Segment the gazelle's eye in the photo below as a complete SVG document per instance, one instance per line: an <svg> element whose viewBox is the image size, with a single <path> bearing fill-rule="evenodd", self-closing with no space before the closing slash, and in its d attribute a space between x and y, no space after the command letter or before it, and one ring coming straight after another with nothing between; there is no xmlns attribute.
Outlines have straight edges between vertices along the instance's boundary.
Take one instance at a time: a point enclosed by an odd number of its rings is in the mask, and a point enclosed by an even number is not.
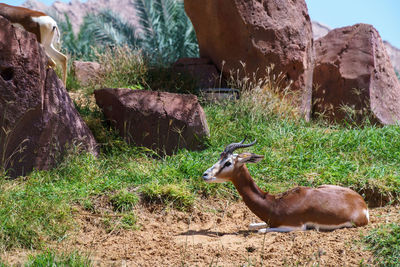
<svg viewBox="0 0 400 267"><path fill-rule="evenodd" d="M229 167L231 164L230 160L229 162L228 160L224 165L224 167Z"/></svg>

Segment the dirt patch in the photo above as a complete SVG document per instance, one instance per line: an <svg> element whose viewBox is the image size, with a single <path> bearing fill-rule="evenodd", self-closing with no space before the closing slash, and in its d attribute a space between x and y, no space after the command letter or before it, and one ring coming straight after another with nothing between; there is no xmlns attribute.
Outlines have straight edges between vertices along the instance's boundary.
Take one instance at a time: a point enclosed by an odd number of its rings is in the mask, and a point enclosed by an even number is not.
<svg viewBox="0 0 400 267"><path fill-rule="evenodd" d="M314 230L303 232L258 234L247 230L248 223L259 221L247 208L242 202L218 201L207 200L198 204L191 213L163 209L159 206L141 207L136 210L140 229L135 231L119 229L108 231L104 228L101 216L94 215L82 210L77 210L76 219L79 226L79 231L72 233L72 237L57 246L61 251L76 250L88 253L96 266L175 266L179 265L200 266L244 266L255 265L259 266L294 265L349 266L363 264L372 264L373 258L371 253L365 249L364 245L361 241L361 235L366 233L372 228L382 224L393 222L400 222L400 214L399 207L392 206L374 209L370 210L371 222L367 227L335 230L331 232L318 232ZM3 260L12 263L21 262L18 256L26 255L26 252L16 252L12 257L9 251Z"/></svg>

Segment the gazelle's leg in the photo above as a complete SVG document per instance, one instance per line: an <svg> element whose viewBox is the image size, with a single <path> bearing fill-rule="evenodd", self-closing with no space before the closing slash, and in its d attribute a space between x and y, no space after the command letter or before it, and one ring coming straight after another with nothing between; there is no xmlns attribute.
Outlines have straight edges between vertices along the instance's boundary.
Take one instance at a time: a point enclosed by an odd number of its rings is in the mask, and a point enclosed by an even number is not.
<svg viewBox="0 0 400 267"><path fill-rule="evenodd" d="M306 230L306 227L304 226L300 227L296 227L282 226L284 227L268 228L261 229L257 232L259 233L276 232L285 232L298 231L302 231Z"/></svg>
<svg viewBox="0 0 400 267"><path fill-rule="evenodd" d="M49 58L48 62L48 66L52 67L56 67L56 62L52 59L48 52L48 48L51 44L55 34L53 30L53 26L55 22L50 17L46 16L44 16L40 17L34 18L34 22L35 20L40 26L40 43L44 46L46 54Z"/></svg>
<svg viewBox="0 0 400 267"><path fill-rule="evenodd" d="M67 57L63 54L55 49L52 43L49 47L48 52L51 58L54 60L62 67L63 71L63 79L64 85L66 85L67 73Z"/></svg>
<svg viewBox="0 0 400 267"><path fill-rule="evenodd" d="M248 228L250 230L258 230L266 227L268 225L264 222L262 223L251 223Z"/></svg>
<svg viewBox="0 0 400 267"><path fill-rule="evenodd" d="M48 66L52 67L52 68L56 67L56 62L48 55L47 54L46 52L46 54L48 57L49 58L48 62Z"/></svg>
<svg viewBox="0 0 400 267"><path fill-rule="evenodd" d="M53 41L55 40L56 28L57 27L55 21L49 17L44 17L37 22L40 22L41 42L49 58L49 65L55 66L57 62L63 69L63 79L64 85L66 85L67 71L67 57L63 54L55 49L53 45Z"/></svg>

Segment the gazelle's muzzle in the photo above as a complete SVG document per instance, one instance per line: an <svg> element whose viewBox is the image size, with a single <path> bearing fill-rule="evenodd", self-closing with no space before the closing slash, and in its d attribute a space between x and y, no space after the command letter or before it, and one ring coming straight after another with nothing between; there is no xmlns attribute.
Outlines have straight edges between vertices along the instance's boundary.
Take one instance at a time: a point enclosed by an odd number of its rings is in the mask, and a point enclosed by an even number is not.
<svg viewBox="0 0 400 267"><path fill-rule="evenodd" d="M213 167L212 167L208 169L203 173L202 177L205 182L209 182L213 180L214 179L215 179L214 175L212 175L212 173Z"/></svg>

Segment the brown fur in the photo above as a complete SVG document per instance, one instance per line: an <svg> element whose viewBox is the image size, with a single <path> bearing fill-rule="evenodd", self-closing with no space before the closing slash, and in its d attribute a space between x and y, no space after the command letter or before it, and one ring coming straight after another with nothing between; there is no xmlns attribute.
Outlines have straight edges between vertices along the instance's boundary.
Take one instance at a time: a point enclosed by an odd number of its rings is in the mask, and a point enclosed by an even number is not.
<svg viewBox="0 0 400 267"><path fill-rule="evenodd" d="M10 21L12 23L17 23L22 25L25 29L26 30L35 34L37 38L38 41L41 42L40 29L39 25L30 18L34 17L47 16L45 13L28 9L28 8L13 6L8 5L3 3L0 3L0 15L4 17ZM26 15L21 19L20 15L20 11L24 11Z"/></svg>
<svg viewBox="0 0 400 267"><path fill-rule="evenodd" d="M18 24L22 26L25 30L32 33L36 35L38 42L42 44L49 58L48 65L54 68L57 63L62 67L63 71L63 81L64 85L66 84L67 74L67 57L59 51L54 48L53 43L56 39L54 38L56 33L58 36L58 42L59 40L59 31L55 21L47 15L45 13L28 9L23 7L13 6L1 3L0 4L0 15L4 17L14 24ZM33 21L39 17L44 17L44 23Z"/></svg>
<svg viewBox="0 0 400 267"><path fill-rule="evenodd" d="M361 195L350 189L342 187L329 185L324 185L317 188L299 187L294 188L280 195L272 195L262 191L255 183L251 177L246 166L242 165L237 171L231 174L229 180L231 180L242 197L245 203L253 213L257 215L260 219L269 224L270 227L288 226L299 227L308 222L327 225L339 225L351 221L356 226L362 226L368 224L368 220L363 211L368 208ZM354 211L359 211L358 215L353 221L352 216Z"/></svg>

